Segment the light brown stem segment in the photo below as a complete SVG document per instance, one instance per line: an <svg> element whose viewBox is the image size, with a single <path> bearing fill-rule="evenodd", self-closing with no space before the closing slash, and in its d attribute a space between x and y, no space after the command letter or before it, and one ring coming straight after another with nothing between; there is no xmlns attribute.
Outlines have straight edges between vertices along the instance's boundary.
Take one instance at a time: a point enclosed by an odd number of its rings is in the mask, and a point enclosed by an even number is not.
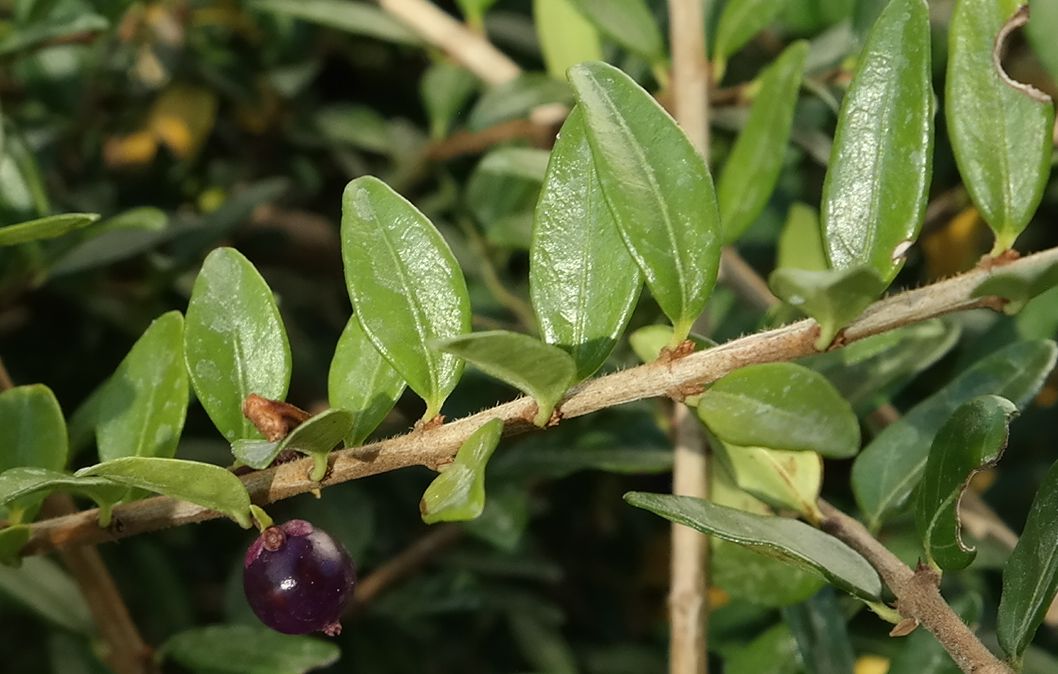
<svg viewBox="0 0 1058 674"><path fill-rule="evenodd" d="M929 631L945 649L960 668L968 674L1013 674L1013 670L993 655L943 599L938 588L938 576L928 567L914 572L870 534L861 523L821 499L819 505L824 517L822 528L847 544L863 556L875 569L896 598L896 608L904 618L912 620Z"/></svg>

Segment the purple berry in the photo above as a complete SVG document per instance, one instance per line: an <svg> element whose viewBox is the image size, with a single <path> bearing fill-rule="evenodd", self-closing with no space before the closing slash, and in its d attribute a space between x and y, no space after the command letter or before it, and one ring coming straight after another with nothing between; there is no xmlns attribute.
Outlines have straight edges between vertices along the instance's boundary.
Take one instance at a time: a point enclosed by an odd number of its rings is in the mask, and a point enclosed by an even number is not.
<svg viewBox="0 0 1058 674"><path fill-rule="evenodd" d="M267 528L247 550L244 565L244 592L253 611L264 624L282 633L299 634L321 631L331 636L339 635L341 628L339 621L344 608L351 597L355 581L354 565L345 549L328 534L303 520L292 520L283 524Z"/></svg>

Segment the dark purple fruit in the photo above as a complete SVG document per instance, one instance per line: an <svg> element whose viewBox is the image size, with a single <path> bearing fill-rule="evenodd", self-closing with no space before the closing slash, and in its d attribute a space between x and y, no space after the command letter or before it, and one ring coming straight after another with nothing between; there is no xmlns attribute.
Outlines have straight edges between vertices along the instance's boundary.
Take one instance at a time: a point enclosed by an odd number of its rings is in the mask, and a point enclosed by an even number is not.
<svg viewBox="0 0 1058 674"><path fill-rule="evenodd" d="M351 596L355 582L355 570L351 559L343 547L328 534L303 520L292 520L283 524L267 528L247 550L244 565L244 588L247 599L255 614L265 625L285 634L302 634L319 631L334 636L341 632L340 617Z"/></svg>

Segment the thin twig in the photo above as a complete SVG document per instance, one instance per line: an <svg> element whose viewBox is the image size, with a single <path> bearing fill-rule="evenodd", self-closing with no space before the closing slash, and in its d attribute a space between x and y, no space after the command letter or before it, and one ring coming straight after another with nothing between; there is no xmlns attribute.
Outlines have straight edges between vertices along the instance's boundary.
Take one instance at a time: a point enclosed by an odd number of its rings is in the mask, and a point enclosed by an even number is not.
<svg viewBox="0 0 1058 674"><path fill-rule="evenodd" d="M393 584L402 580L424 565L427 561L459 540L463 533L463 529L454 523L438 526L365 577L357 584L354 604L351 610L356 611L362 610L363 606L371 602Z"/></svg>
<svg viewBox="0 0 1058 674"><path fill-rule="evenodd" d="M6 391L10 389L14 388L14 383L1 357L0 360L0 392Z"/></svg>
<svg viewBox="0 0 1058 674"><path fill-rule="evenodd" d="M752 364L793 360L814 353L813 344L818 335L818 326L809 319L737 339L716 347L666 362L655 362L592 379L572 389L557 409L562 418L578 417L610 407L647 398L674 395L701 387L740 367ZM464 440L485 422L496 417L504 421L505 436L536 429L530 422L537 406L532 399L524 397L434 428L419 430L362 447L344 449L331 453L329 474L320 484L307 479L313 460L305 459L240 476L255 504L263 505L343 482L416 465L435 467L448 463ZM1001 308L1005 302L996 297L973 297L974 289L998 270L1027 273L1043 270L1058 261L1057 247L1007 263L1001 267L978 268L923 288L901 293L871 305L861 317L845 328L837 347L877 334L953 312L976 308ZM219 518L221 514L203 507L166 497L156 497L114 507L112 525L106 529L98 527L96 509L32 524L26 554L34 554L62 547L112 540L174 526Z"/></svg>
<svg viewBox="0 0 1058 674"><path fill-rule="evenodd" d="M497 144L510 140L527 139L540 146L547 144L554 138L554 128L550 125L537 124L527 119L517 119L497 124L478 131L459 131L431 145L426 152L427 158L434 161L443 161L464 155L480 153Z"/></svg>

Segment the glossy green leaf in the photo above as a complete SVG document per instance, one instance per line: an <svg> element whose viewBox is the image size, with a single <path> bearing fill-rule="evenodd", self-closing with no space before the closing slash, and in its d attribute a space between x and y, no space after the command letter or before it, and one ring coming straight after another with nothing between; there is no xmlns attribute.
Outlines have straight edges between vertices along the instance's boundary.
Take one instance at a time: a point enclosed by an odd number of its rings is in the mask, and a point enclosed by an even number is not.
<svg viewBox="0 0 1058 674"><path fill-rule="evenodd" d="M478 87L478 80L466 69L453 63L443 61L432 64L423 75L420 81L420 94L430 122L431 137L435 139L443 138L448 132L453 121Z"/></svg>
<svg viewBox="0 0 1058 674"><path fill-rule="evenodd" d="M282 400L286 395L291 373L291 356L285 329L271 290L254 266L239 252L230 248L218 248L208 255L194 284L187 311L184 338L184 355L192 384L197 397L215 425L228 441L260 437L258 431L242 414L242 403L252 392L268 399Z"/></svg>
<svg viewBox="0 0 1058 674"><path fill-rule="evenodd" d="M363 330L356 316L351 316L339 340L330 367L328 379L328 398L332 407L348 410L354 415L351 430L344 440L348 446L361 445L389 413L405 388L405 382L369 340Z"/></svg>
<svg viewBox="0 0 1058 674"><path fill-rule="evenodd" d="M1035 88L1012 80L999 68L994 50L1005 50L1005 34L1024 19L1020 14L1022 0L958 0L952 17L949 31L945 110L948 130L957 165L965 186L979 211L996 234L994 254L1007 250L1031 219L1042 197L1050 171L1054 109L1051 99ZM1009 28L1003 28L1008 20L1012 22Z"/></svg>
<svg viewBox="0 0 1058 674"><path fill-rule="evenodd" d="M423 521L429 524L445 521L462 521L474 519L481 515L485 505L485 471L487 463L499 442L503 429L502 419L495 418L486 422L466 439L461 446L452 464L448 465L428 486L420 502L420 510Z"/></svg>
<svg viewBox="0 0 1058 674"><path fill-rule="evenodd" d="M778 241L777 262L776 266L780 268L819 271L828 269L820 230L818 213L815 208L801 203L795 203L790 206L783 229Z"/></svg>
<svg viewBox="0 0 1058 674"><path fill-rule="evenodd" d="M159 649L159 656L163 661L175 663L191 671L215 674L299 674L331 665L338 661L340 654L338 646L326 639L303 636L284 635L261 626L243 625L214 625L183 631L169 638Z"/></svg>
<svg viewBox="0 0 1058 674"><path fill-rule="evenodd" d="M855 666L855 656L846 625L846 617L833 591L825 588L807 601L783 609L783 616L795 637L807 672L811 674L852 674Z"/></svg>
<svg viewBox="0 0 1058 674"><path fill-rule="evenodd" d="M830 345L841 329L856 319L884 290L886 285L873 269L864 266L840 269L813 271L798 269L776 269L769 278L769 286L777 296L815 320L819 326L819 335L814 345L816 349L822 351Z"/></svg>
<svg viewBox="0 0 1058 674"><path fill-rule="evenodd" d="M104 461L124 456L149 456L172 457L175 453L185 419L189 395L187 371L184 359L184 318L179 312L172 311L154 320L135 344L101 391L97 411L96 439L100 459Z"/></svg>
<svg viewBox="0 0 1058 674"><path fill-rule="evenodd" d="M92 213L69 213L49 216L22 223L0 227L0 247L16 245L38 240L56 238L89 225L99 220L100 215Z"/></svg>
<svg viewBox="0 0 1058 674"><path fill-rule="evenodd" d="M472 131L478 131L509 120L525 117L532 109L545 104L570 101L572 92L566 83L540 73L527 73L509 82L488 89L472 108L467 120L467 128Z"/></svg>
<svg viewBox="0 0 1058 674"><path fill-rule="evenodd" d="M877 528L886 516L904 504L919 480L927 461L930 446L938 430L959 406L980 395L991 394L1007 398L1021 409L1035 394L1055 364L1056 346L1052 341L1026 340L1011 344L980 360L931 396L918 404L898 421L888 426L867 446L854 463L852 471L852 487L858 503L871 528Z"/></svg>
<svg viewBox="0 0 1058 674"><path fill-rule="evenodd" d="M52 491L64 491L84 496L93 500L100 509L100 526L109 525L109 509L125 495L129 489L104 478L80 477L57 471L32 467L15 467L0 473L0 504L6 505L36 493L42 498Z"/></svg>
<svg viewBox="0 0 1058 674"><path fill-rule="evenodd" d="M750 547L757 551L797 566L817 572L837 587L867 601L877 601L881 592L881 582L877 574L867 561L839 540L799 521L787 518L759 515L717 505L692 497L630 492L623 497L631 505L645 509L672 521L738 544Z"/></svg>
<svg viewBox="0 0 1058 674"><path fill-rule="evenodd" d="M12 525L0 529L0 564L17 568L21 565L22 558L20 554L21 550L29 540L31 531L29 525Z"/></svg>
<svg viewBox="0 0 1058 674"><path fill-rule="evenodd" d="M542 54L548 72L554 79L563 79L568 68L584 61L598 60L602 58L602 50L597 29L576 8L573 0L533 0L533 15Z"/></svg>
<svg viewBox="0 0 1058 674"><path fill-rule="evenodd" d="M1022 533L1003 571L1003 585L997 620L997 632L1000 644L1013 661L1018 662L1034 636L1058 590L1058 462L1049 469L1041 484L1032 504Z"/></svg>
<svg viewBox="0 0 1058 674"><path fill-rule="evenodd" d="M62 411L52 391L44 385L36 384L15 387L0 393L0 471L27 466L55 470L62 470L67 463L68 445L66 426ZM32 520L38 510L43 494L7 506L6 518L15 523ZM5 512L0 507L0 515Z"/></svg>
<svg viewBox="0 0 1058 674"><path fill-rule="evenodd" d="M424 420L435 417L462 374L463 363L458 357L435 350L432 341L456 337L470 330L470 307L466 284L459 266L446 242L426 217L410 203L375 177L366 176L350 181L343 196L342 250L347 288L364 332L379 351L427 404Z"/></svg>
<svg viewBox="0 0 1058 674"><path fill-rule="evenodd" d="M665 60L665 45L657 21L644 0L572 0L572 4L606 36L624 48L638 55L651 64L656 64Z"/></svg>
<svg viewBox="0 0 1058 674"><path fill-rule="evenodd" d="M1005 313L1016 314L1033 298L1058 285L1058 261L1046 265L1024 266L1014 269L999 267L993 269L986 279L979 284L970 294L974 297L997 296L1008 300L1003 308Z"/></svg>
<svg viewBox="0 0 1058 674"><path fill-rule="evenodd" d="M17 569L0 566L0 592L56 626L74 633L87 636L96 633L90 611L77 584L58 564L43 556L25 557Z"/></svg>
<svg viewBox="0 0 1058 674"><path fill-rule="evenodd" d="M342 409L329 409L311 417L292 430L278 445L276 449L277 454L287 450L292 450L311 456L314 461L314 466L309 476L311 480L318 481L323 479L327 470L329 453L343 442L344 438L348 436L355 420L355 416L352 412Z"/></svg>
<svg viewBox="0 0 1058 674"><path fill-rule="evenodd" d="M729 57L738 51L752 38L771 23L789 0L729 0L725 4L717 25L713 49L714 60L713 65L715 81L720 82L723 78Z"/></svg>
<svg viewBox="0 0 1058 674"><path fill-rule="evenodd" d="M816 452L775 450L758 447L744 447L718 442L714 448L727 468L738 487L772 506L797 512L811 520L818 521L822 518L816 503L819 496L823 473L823 461Z"/></svg>
<svg viewBox="0 0 1058 674"><path fill-rule="evenodd" d="M567 73L583 111L589 140L602 189L624 240L661 309L674 324L676 342L684 340L694 320L701 314L715 284L720 252L721 233L714 189L707 165L677 125L658 103L628 76L608 64L595 62L576 65Z"/></svg>
<svg viewBox="0 0 1058 674"><path fill-rule="evenodd" d="M143 489L193 503L219 512L231 518L244 528L251 527L249 496L243 483L232 473L215 465L178 459L149 457L122 457L84 468L74 473L75 477L101 477L123 485Z"/></svg>
<svg viewBox="0 0 1058 674"><path fill-rule="evenodd" d="M416 45L420 43L419 37L402 23L376 6L349 0L253 0L251 7L255 9L293 17L352 34L365 36L402 44Z"/></svg>
<svg viewBox="0 0 1058 674"><path fill-rule="evenodd" d="M927 562L944 570L959 570L969 566L977 552L962 541L959 503L974 474L998 461L1007 444L1008 426L1017 409L1009 400L988 394L973 399L958 408L939 430L932 444L918 490L914 506L916 527L923 546Z"/></svg>
<svg viewBox="0 0 1058 674"><path fill-rule="evenodd" d="M437 342L438 348L466 360L488 374L513 386L536 400L538 410L533 423L542 427L547 424L555 407L575 380L576 368L572 357L562 349L539 341L527 335L499 330L467 334Z"/></svg>
<svg viewBox="0 0 1058 674"><path fill-rule="evenodd" d="M903 251L917 236L923 221L932 169L934 95L931 88L929 11L925 0L893 0L877 19L868 37L848 92L842 102L830 162L824 184L821 217L828 260L835 270L866 266L873 269L888 284L903 265Z"/></svg>
<svg viewBox="0 0 1058 674"><path fill-rule="evenodd" d="M581 109L577 107L570 113L555 143L536 209L530 248L530 295L542 335L546 342L561 347L574 358L577 380L588 378L605 362L626 326L637 301L642 283L639 269L625 247L599 183L587 138Z"/></svg>
<svg viewBox="0 0 1058 674"><path fill-rule="evenodd" d="M859 448L859 424L850 406L823 376L804 367L789 363L771 363L740 368L720 379L700 396L697 406L699 416L713 434L725 442L743 446L754 446L788 450L813 451L831 458L847 458L855 455Z"/></svg>
<svg viewBox="0 0 1058 674"><path fill-rule="evenodd" d="M805 41L797 41L789 46L759 77L756 85L757 93L749 112L749 116L720 172L717 184L717 197L725 244L730 244L737 240L763 211L778 181L788 143L809 44Z"/></svg>

